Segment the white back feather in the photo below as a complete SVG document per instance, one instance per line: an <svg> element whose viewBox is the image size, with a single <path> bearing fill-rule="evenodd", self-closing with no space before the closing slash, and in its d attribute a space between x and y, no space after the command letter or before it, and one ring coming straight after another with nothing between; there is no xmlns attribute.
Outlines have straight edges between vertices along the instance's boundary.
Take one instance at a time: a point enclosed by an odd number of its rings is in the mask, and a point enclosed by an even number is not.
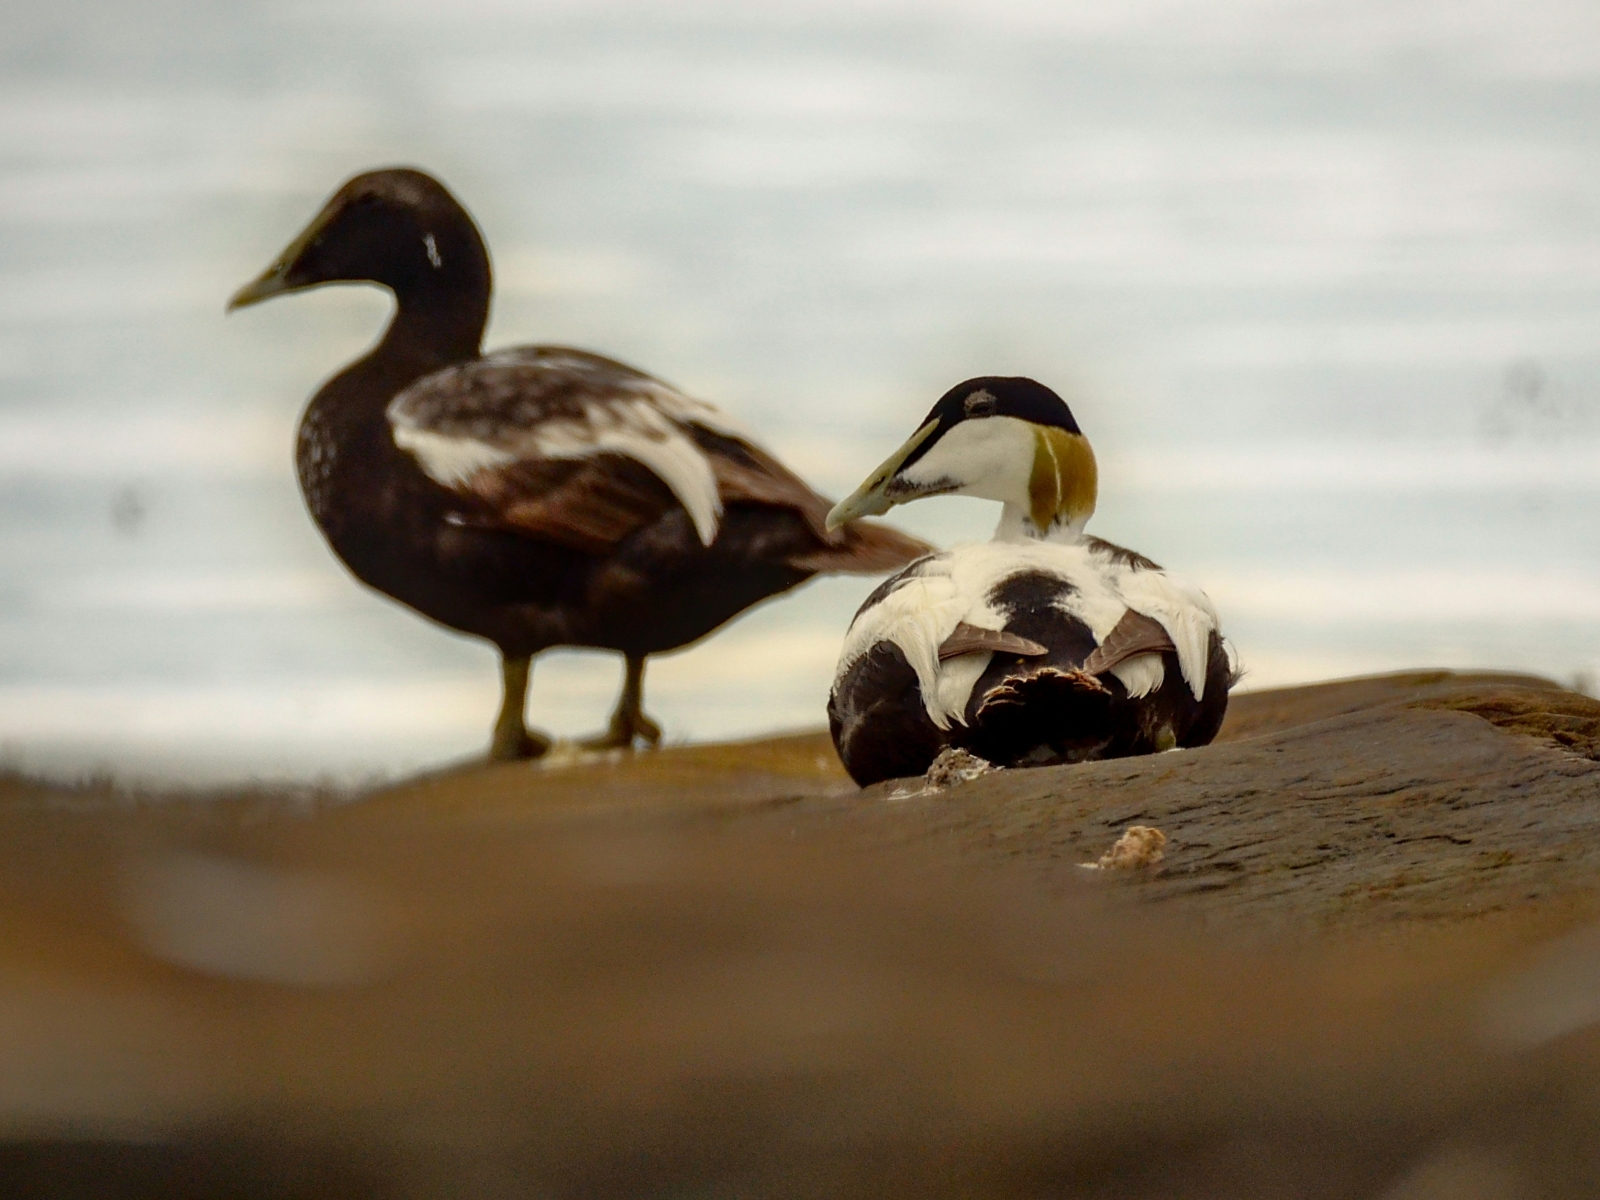
<svg viewBox="0 0 1600 1200"><path fill-rule="evenodd" d="M1204 593L1157 570L1128 567L1083 542L989 542L956 547L923 561L911 578L857 617L847 632L834 683L878 643L889 642L899 647L918 679L920 694L929 717L940 730L962 721L973 688L993 657L987 653L958 656L940 663L937 650L961 621L993 631L1005 628L1006 614L988 603L994 587L1016 574L1038 571L1073 585L1054 602L1060 610L1084 622L1098 642L1103 641L1130 608L1159 622L1175 645L1182 675L1197 700L1203 699L1211 633L1219 627L1215 610ZM1160 688L1165 674L1161 656L1149 652L1126 660L1111 669L1134 699Z"/></svg>
<svg viewBox="0 0 1600 1200"><path fill-rule="evenodd" d="M917 575L907 580L872 607L859 614L847 633L836 674L836 680L876 645L884 641L898 646L918 680L919 690L930 719L941 729L948 729L952 718L960 721L966 700L940 679L949 665L939 663L938 649L971 607L971 598L962 594L959 582L951 571L952 551L921 562ZM975 674L967 687L968 695L977 678Z"/></svg>
<svg viewBox="0 0 1600 1200"><path fill-rule="evenodd" d="M396 445L412 454L429 477L447 488L464 483L480 470L505 465L514 460L515 455L504 449L473 438L439 433L431 430L406 426L395 426L392 432Z"/></svg>
<svg viewBox="0 0 1600 1200"><path fill-rule="evenodd" d="M1115 585L1129 608L1159 622L1173 642L1183 677L1197 701L1204 698L1211 635L1219 626L1217 613L1205 593L1160 571L1115 568L1117 575Z"/></svg>
<svg viewBox="0 0 1600 1200"><path fill-rule="evenodd" d="M1137 699L1150 694L1160 688L1165 678L1164 664L1160 654L1148 652L1133 656L1110 668L1110 672L1122 683L1131 699Z"/></svg>

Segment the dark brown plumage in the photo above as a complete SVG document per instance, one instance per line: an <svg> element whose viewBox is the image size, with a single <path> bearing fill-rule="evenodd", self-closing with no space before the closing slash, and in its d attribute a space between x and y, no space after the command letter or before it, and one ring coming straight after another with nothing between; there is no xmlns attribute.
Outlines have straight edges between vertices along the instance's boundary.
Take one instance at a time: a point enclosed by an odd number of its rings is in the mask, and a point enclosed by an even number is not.
<svg viewBox="0 0 1600 1200"><path fill-rule="evenodd" d="M917 540L866 521L828 532L828 504L720 412L618 362L561 347L519 347L482 357L479 348L492 290L488 253L470 216L440 183L420 171L390 168L350 179L265 274L235 295L230 308L329 283L375 283L396 295L396 312L379 344L319 389L301 420L296 463L307 506L335 552L360 580L443 625L493 641L503 655L504 701L491 747L493 758L537 756L549 741L526 730L522 714L531 657L553 645L619 649L629 664L622 698L601 746L660 739L640 703L644 658L700 639L747 607L824 572L874 573L898 568L928 550Z"/></svg>

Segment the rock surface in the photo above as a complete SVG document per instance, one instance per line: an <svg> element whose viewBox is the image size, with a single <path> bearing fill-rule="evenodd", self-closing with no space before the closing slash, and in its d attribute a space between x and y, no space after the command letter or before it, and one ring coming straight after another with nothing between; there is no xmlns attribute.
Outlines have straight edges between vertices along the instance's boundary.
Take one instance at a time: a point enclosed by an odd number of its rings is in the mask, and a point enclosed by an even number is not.
<svg viewBox="0 0 1600 1200"><path fill-rule="evenodd" d="M1144 899L1179 900L1220 919L1349 926L1411 919L1464 920L1545 897L1588 895L1600 880L1600 702L1524 677L1455 677L1432 673L1239 696L1218 743L1203 749L1098 763L994 773L952 790L885 803L898 787L885 783L858 795L797 801L763 819L799 826L819 823L874 845L927 844L943 856L967 862L1027 864L1053 883L1071 884L1074 864L1094 858L1131 824L1154 825L1168 836L1165 861L1137 883Z"/></svg>
<svg viewBox="0 0 1600 1200"><path fill-rule="evenodd" d="M513 766L445 772L360 799L244 793L197 802L12 782L0 824L0 1195L101 1200L419 1200L423 1197L1293 1197L1314 1200L1519 1200L1600 1195L1599 704L1534 679L1433 673L1241 696L1217 745L1145 759L985 775L935 793L851 787L816 734L544 770ZM1132 824L1157 826L1168 836L1163 861L1128 871L1082 872Z"/></svg>

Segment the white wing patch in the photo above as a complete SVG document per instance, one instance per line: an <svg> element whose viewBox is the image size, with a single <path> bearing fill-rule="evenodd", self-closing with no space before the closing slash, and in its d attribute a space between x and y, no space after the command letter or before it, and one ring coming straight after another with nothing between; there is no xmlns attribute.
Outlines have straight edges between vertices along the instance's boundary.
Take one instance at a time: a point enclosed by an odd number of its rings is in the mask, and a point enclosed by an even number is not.
<svg viewBox="0 0 1600 1200"><path fill-rule="evenodd" d="M995 584L1010 576L1029 569L1058 570L1057 546L987 543L953 548L918 564L918 573L859 616L848 631L834 682L875 645L886 641L898 646L917 677L926 712L938 729L949 729L951 721L962 722L972 689L993 658L989 652L961 655L940 663L937 650L960 622L996 631L1005 629L1006 615L987 601Z"/></svg>
<svg viewBox="0 0 1600 1200"><path fill-rule="evenodd" d="M723 508L711 463L677 422L645 398L592 405L582 419L544 422L511 443L515 457L580 458L603 453L617 453L636 460L658 475L688 512L702 544L709 546L716 537Z"/></svg>
<svg viewBox="0 0 1600 1200"><path fill-rule="evenodd" d="M742 440L753 445L759 444L746 426L715 406L690 396L654 378L637 373L618 378L615 374L607 376L606 385L626 400L635 399L652 406L668 419L683 425L695 424L717 433ZM485 355L481 362L491 366L501 364L524 366L532 365L546 370L580 376L596 370L595 364L583 356L543 350L515 347Z"/></svg>
<svg viewBox="0 0 1600 1200"><path fill-rule="evenodd" d="M396 445L414 455L428 476L444 486L450 487L464 483L479 471L513 462L516 456L503 449L472 438L453 436L407 426L394 426L393 434Z"/></svg>
<svg viewBox="0 0 1600 1200"><path fill-rule="evenodd" d="M1173 578L1164 572L1115 567L1115 585L1129 607L1161 624L1173 642L1183 677L1197 701L1204 698L1211 637L1220 624L1215 608L1202 590Z"/></svg>
<svg viewBox="0 0 1600 1200"><path fill-rule="evenodd" d="M972 690L992 659L989 653L961 655L940 663L937 650L961 621L993 631L1005 629L1007 614L988 603L994 587L1018 573L1038 571L1072 584L1054 603L1061 611L1082 621L1100 643L1130 608L1161 623L1176 647L1183 676L1197 700L1203 698L1211 635L1218 627L1217 614L1205 594L1158 571L1127 567L1081 543L1034 542L990 542L954 548L920 563L916 574L856 618L847 634L835 676L835 687L853 665L880 642L897 645L916 675L928 718L941 730L963 720ZM1165 674L1161 655L1149 653L1129 658L1111 669L1134 699L1160 688Z"/></svg>
<svg viewBox="0 0 1600 1200"><path fill-rule="evenodd" d="M1122 683L1131 699L1137 699L1150 694L1159 689L1165 679L1165 669L1161 655L1154 653L1144 653L1132 657L1110 668L1110 672Z"/></svg>
<svg viewBox="0 0 1600 1200"><path fill-rule="evenodd" d="M703 545L711 545L717 534L723 509L712 465L690 436L691 425L756 446L760 445L741 424L718 409L647 376L617 376L614 365L606 365L605 385L611 394L588 403L580 416L541 420L527 427L498 428L492 441L420 426L400 393L388 410L396 445L414 455L427 475L447 488L467 484L475 473L530 458L573 459L613 452L634 459L659 477L687 512ZM514 348L479 359L482 366L515 366L583 376L600 370L593 360L579 356Z"/></svg>

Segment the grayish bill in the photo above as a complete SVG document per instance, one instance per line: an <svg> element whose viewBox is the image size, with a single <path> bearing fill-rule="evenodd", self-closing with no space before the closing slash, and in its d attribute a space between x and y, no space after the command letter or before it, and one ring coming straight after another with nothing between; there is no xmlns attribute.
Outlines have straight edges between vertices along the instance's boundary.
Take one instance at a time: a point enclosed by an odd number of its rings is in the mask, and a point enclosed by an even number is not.
<svg viewBox="0 0 1600 1200"><path fill-rule="evenodd" d="M228 301L225 311L230 313L238 309L250 306L290 290L285 280L285 271L276 264L258 277L235 292Z"/></svg>
<svg viewBox="0 0 1600 1200"><path fill-rule="evenodd" d="M933 419L923 426L869 476L866 481L847 497L832 508L826 517L826 528L831 531L849 522L863 517L880 515L888 511L895 502L884 495L884 489L914 450L931 436L940 423Z"/></svg>

